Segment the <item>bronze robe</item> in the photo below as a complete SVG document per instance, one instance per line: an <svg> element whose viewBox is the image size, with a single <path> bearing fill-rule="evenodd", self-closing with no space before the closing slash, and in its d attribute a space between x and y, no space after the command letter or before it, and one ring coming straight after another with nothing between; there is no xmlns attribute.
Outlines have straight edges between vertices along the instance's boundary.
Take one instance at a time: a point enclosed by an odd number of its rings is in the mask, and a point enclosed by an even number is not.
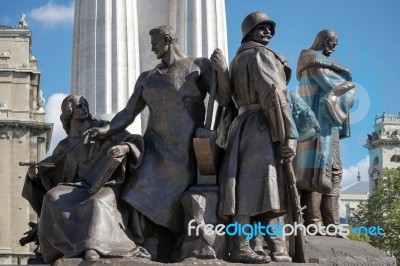
<svg viewBox="0 0 400 266"><path fill-rule="evenodd" d="M147 127L143 137L145 142L145 151L142 165L127 182L122 195L124 200L148 218L152 222L167 228L174 233L179 233L183 231L184 227L180 200L183 192L194 184L196 176L196 161L192 142L197 128L202 126L204 122L205 111L204 100L207 90L200 80L198 71L193 67L195 58L186 58L179 61L166 73L162 73L157 65L153 70L142 73L137 82L137 86L132 97L136 97L134 101L139 106L147 106L149 110L149 118Z"/></svg>
<svg viewBox="0 0 400 266"><path fill-rule="evenodd" d="M92 144L83 145L83 137L72 138L68 137L61 141L54 151L53 155L44 160L48 163L56 163L56 168L39 169L40 180L33 182L27 176L22 194L31 204L35 211L40 211L39 238L42 254L45 262L50 263L61 257L73 257L81 255L88 249L93 249L103 256L129 256L131 251L136 247L131 234L128 229L129 207L120 200L120 187L124 182L127 175L131 175L141 164L143 148L143 139L137 135L131 135L126 132L103 141L99 140ZM122 143L127 144L130 150L121 164L113 173L106 185L93 195L88 194L89 185L80 175L82 169L89 165L94 157L99 158L99 164L107 160L107 150L110 146ZM105 126L105 121L92 121L90 126Z"/></svg>
<svg viewBox="0 0 400 266"><path fill-rule="evenodd" d="M324 56L322 53L309 49L305 49L301 52L297 67L297 77L299 80L299 94L314 112L318 120L321 129L320 133L316 139L304 142L298 144L297 154L294 161L298 188L307 191L316 191L326 194L338 194L339 185L336 180L332 185L332 171L342 173L342 168L339 149L339 139L349 137L350 131L349 110L353 106L355 93L354 88L339 97L339 102L341 110L347 115L347 119L342 123L338 123L333 117L327 107L327 96L334 88L351 80L350 74L345 72L341 72L337 70L341 65L329 57Z"/></svg>

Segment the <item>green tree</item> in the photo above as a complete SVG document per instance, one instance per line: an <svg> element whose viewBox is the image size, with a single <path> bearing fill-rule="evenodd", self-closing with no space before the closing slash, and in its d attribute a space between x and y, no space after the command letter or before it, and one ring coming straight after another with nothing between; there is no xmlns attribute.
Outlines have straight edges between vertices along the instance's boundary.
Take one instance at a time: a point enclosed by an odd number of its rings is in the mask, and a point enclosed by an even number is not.
<svg viewBox="0 0 400 266"><path fill-rule="evenodd" d="M384 251L388 254L396 257L397 261L400 261L400 198L400 169L385 169L383 172L384 179L380 180L377 188L370 196L367 203L361 204L355 214L351 222L353 225L378 226L382 227L384 235L382 236L370 236L368 242L372 245Z"/></svg>

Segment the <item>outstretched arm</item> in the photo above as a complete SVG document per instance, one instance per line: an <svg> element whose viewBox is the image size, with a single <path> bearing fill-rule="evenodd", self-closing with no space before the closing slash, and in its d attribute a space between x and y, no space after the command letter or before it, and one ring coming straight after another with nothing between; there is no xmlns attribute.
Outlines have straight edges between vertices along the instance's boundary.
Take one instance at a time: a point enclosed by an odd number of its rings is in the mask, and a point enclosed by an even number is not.
<svg viewBox="0 0 400 266"><path fill-rule="evenodd" d="M105 126L100 128L96 127L87 130L82 134L85 135L90 134L90 138L104 138L121 132L126 129L129 125L133 123L136 117L145 107L145 103L142 98L143 86L143 82L145 75L149 72L143 72L139 77L136 83L133 93L124 109L117 113L110 123Z"/></svg>
<svg viewBox="0 0 400 266"><path fill-rule="evenodd" d="M135 86L134 91L127 104L125 108L116 114L114 118L111 121L109 125L109 130L106 136L110 136L121 132L126 129L129 125L133 123L136 117L145 107L145 103L142 98L143 86L143 73L139 77L137 81Z"/></svg>

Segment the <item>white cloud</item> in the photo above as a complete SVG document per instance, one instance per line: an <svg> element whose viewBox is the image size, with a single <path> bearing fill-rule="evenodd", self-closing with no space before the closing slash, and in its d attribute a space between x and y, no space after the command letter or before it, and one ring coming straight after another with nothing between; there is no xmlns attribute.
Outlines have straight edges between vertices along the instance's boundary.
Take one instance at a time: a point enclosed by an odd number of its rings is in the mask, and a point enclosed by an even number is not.
<svg viewBox="0 0 400 266"><path fill-rule="evenodd" d="M356 164L349 167L343 169L343 178L341 184L342 188L353 183L357 181L358 170L359 172L360 170L361 180L369 180L368 170L369 166L369 156L367 156L367 157L360 161Z"/></svg>
<svg viewBox="0 0 400 266"><path fill-rule="evenodd" d="M60 120L61 110L61 104L64 98L68 96L68 95L61 93L57 93L52 95L48 98L48 103L47 103L45 108L46 114L46 119L45 117L46 122L50 123L54 123L51 142L49 151L47 155L51 155L54 149L59 142L67 136L63 128Z"/></svg>
<svg viewBox="0 0 400 266"><path fill-rule="evenodd" d="M67 24L72 25L74 17L74 1L72 1L67 5L63 5L53 4L51 0L45 5L34 9L28 12L27 15L30 19L37 20L45 26L52 28L59 24Z"/></svg>

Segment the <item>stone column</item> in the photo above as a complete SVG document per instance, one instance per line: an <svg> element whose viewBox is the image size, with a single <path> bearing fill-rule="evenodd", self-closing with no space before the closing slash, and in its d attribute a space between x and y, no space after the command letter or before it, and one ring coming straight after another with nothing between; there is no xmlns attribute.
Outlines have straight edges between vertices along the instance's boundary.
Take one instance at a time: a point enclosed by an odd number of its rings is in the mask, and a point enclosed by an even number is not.
<svg viewBox="0 0 400 266"><path fill-rule="evenodd" d="M220 48L228 60L227 36L226 25L225 2L224 0L209 0L205 1L197 0L171 0L170 17L170 24L176 29L180 45L188 55L196 57L209 57L215 48Z"/></svg>
<svg viewBox="0 0 400 266"><path fill-rule="evenodd" d="M112 1L106 0L76 0L75 8L71 86L72 93L83 95L89 102L91 112L99 118L110 120L116 113L124 108L133 90L137 78L140 72L139 63L138 29L136 0L116 0ZM130 130L136 133L141 133L140 117L138 117Z"/></svg>

